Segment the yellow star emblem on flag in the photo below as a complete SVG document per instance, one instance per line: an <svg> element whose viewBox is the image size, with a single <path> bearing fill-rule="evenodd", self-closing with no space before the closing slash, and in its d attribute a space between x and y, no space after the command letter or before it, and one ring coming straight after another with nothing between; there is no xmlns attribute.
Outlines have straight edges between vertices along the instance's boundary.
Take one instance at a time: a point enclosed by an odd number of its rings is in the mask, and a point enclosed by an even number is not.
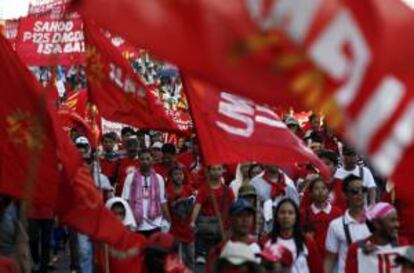
<svg viewBox="0 0 414 273"><path fill-rule="evenodd" d="M86 58L86 68L88 73L88 77L90 81L95 83L101 86L103 81L105 77L104 66L101 60L101 55L96 48L96 47L91 46L87 46L85 54Z"/></svg>
<svg viewBox="0 0 414 273"><path fill-rule="evenodd" d="M24 145L30 150L42 150L45 138L39 118L38 118L29 112L18 109L6 117L7 131L9 138L11 142L17 145Z"/></svg>

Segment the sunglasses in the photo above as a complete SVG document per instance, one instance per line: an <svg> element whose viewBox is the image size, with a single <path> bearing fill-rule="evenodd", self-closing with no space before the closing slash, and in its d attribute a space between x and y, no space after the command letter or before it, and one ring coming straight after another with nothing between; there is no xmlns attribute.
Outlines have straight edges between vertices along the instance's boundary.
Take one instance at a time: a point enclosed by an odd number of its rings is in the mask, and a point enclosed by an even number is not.
<svg viewBox="0 0 414 273"><path fill-rule="evenodd" d="M367 192L367 188L363 187L364 188L354 189L349 189L348 192L349 193L352 195L354 195L363 194Z"/></svg>

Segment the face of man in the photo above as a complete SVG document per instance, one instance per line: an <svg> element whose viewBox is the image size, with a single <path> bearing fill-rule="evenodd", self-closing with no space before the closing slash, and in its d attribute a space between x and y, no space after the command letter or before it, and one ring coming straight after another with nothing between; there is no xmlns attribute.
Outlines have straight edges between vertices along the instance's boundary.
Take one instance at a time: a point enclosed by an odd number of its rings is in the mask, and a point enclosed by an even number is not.
<svg viewBox="0 0 414 273"><path fill-rule="evenodd" d="M248 177L248 172L250 165L248 164L242 164L240 168L242 174L244 178Z"/></svg>
<svg viewBox="0 0 414 273"><path fill-rule="evenodd" d="M364 202L366 189L363 187L363 183L362 180L353 180L355 181L351 181L345 194L347 199L348 199L348 203L350 208L352 207L359 208L364 206Z"/></svg>
<svg viewBox="0 0 414 273"><path fill-rule="evenodd" d="M153 161L158 163L162 162L163 158L163 154L160 148L152 148L151 150L151 154L153 158Z"/></svg>
<svg viewBox="0 0 414 273"><path fill-rule="evenodd" d="M214 181L218 181L222 176L224 172L224 169L222 165L213 165L209 167L208 172L208 173L210 180Z"/></svg>
<svg viewBox="0 0 414 273"><path fill-rule="evenodd" d="M256 166L251 170L250 175L251 173L251 178L253 178L260 174L260 172L261 174L263 170L260 166Z"/></svg>
<svg viewBox="0 0 414 273"><path fill-rule="evenodd" d="M179 185L181 185L183 182L184 178L184 174L182 170L176 169L171 173L171 178L173 183Z"/></svg>
<svg viewBox="0 0 414 273"><path fill-rule="evenodd" d="M358 156L354 153L346 153L348 154L343 154L343 159L344 167L349 170L354 169L356 165L358 160Z"/></svg>
<svg viewBox="0 0 414 273"><path fill-rule="evenodd" d="M139 158L140 163L140 167L142 171L147 171L151 169L152 165L152 157L150 153L142 153Z"/></svg>
<svg viewBox="0 0 414 273"><path fill-rule="evenodd" d="M398 235L398 231L400 224L398 218L397 212L395 211L384 217L376 221L375 226L378 231L382 233L382 235L390 240L394 240L397 239Z"/></svg>
<svg viewBox="0 0 414 273"><path fill-rule="evenodd" d="M175 162L175 155L167 153L164 153L163 156L163 161L164 165L168 166L172 166Z"/></svg>
<svg viewBox="0 0 414 273"><path fill-rule="evenodd" d="M112 152L114 148L115 142L113 139L109 138L108 139L107 137L103 139L102 145L105 152Z"/></svg>
<svg viewBox="0 0 414 273"><path fill-rule="evenodd" d="M334 175L336 171L336 167L334 163L330 160L326 158L321 158L321 159L325 164L328 168L330 172L330 174L333 176Z"/></svg>
<svg viewBox="0 0 414 273"><path fill-rule="evenodd" d="M233 233L234 233L240 236L245 236L249 234L251 232L254 221L254 216L253 212L249 211L245 211L241 212L236 215L232 216L231 218Z"/></svg>
<svg viewBox="0 0 414 273"><path fill-rule="evenodd" d="M292 204L288 203L284 203L280 208L276 215L277 219L278 222L281 228L285 230L293 228L295 224L296 220L296 215L295 210Z"/></svg>
<svg viewBox="0 0 414 273"><path fill-rule="evenodd" d="M137 155L139 146L138 141L135 139L128 139L128 140L125 147L128 154L128 156L133 158Z"/></svg>
<svg viewBox="0 0 414 273"><path fill-rule="evenodd" d="M272 175L278 174L279 170L279 167L275 165L273 165L269 164L265 166L266 170L269 174L274 174Z"/></svg>
<svg viewBox="0 0 414 273"><path fill-rule="evenodd" d="M315 141L309 144L309 148L315 153L317 153L323 149L323 144L320 142Z"/></svg>
<svg viewBox="0 0 414 273"><path fill-rule="evenodd" d="M121 136L124 147L128 145L127 144L128 139L134 134L131 132L127 132L125 133Z"/></svg>

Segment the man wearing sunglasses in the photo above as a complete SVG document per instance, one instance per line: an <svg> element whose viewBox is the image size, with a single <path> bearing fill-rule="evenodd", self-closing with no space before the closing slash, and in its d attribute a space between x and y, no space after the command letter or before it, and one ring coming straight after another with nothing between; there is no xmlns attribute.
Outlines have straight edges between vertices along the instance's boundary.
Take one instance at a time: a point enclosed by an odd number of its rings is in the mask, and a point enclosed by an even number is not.
<svg viewBox="0 0 414 273"><path fill-rule="evenodd" d="M325 273L333 273L337 266L337 273L344 273L345 263L349 245L354 242L362 240L371 235L371 234L365 222L364 213L366 188L364 188L362 179L355 175L348 175L343 181L343 191L348 204L348 208L343 215L333 220L330 224L328 230L325 244L326 248L326 255L324 263L324 267Z"/></svg>

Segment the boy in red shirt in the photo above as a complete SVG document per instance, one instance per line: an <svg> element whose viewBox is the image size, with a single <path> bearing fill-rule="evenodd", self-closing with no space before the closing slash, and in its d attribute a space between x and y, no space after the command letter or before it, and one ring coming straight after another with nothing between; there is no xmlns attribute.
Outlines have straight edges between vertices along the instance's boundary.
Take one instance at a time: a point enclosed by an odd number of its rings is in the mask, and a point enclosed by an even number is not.
<svg viewBox="0 0 414 273"><path fill-rule="evenodd" d="M171 183L168 184L166 192L167 205L166 217L171 224L171 229L170 231L178 242L180 255L186 266L192 270L194 269L194 230L190 225L191 219L191 215L194 204L195 198L192 188L189 184L184 183L185 178L183 169L179 166L176 166L169 170L169 179Z"/></svg>
<svg viewBox="0 0 414 273"><path fill-rule="evenodd" d="M116 196L120 196L123 190L123 188L127 175L137 170L139 166L139 162L138 155L139 145L138 140L136 136L130 136L125 142L126 148L126 157L125 157L119 161L119 165L118 170L116 188Z"/></svg>
<svg viewBox="0 0 414 273"><path fill-rule="evenodd" d="M309 207L302 209L301 214L301 218L303 228L305 232L313 236L317 245L320 254L324 256L325 252L325 241L328 228L331 221L336 218L340 216L343 212L338 208L331 205L328 200L328 189L326 184L319 176L310 181L308 188L310 195L311 203Z"/></svg>
<svg viewBox="0 0 414 273"><path fill-rule="evenodd" d="M197 226L196 254L198 263L204 264L206 262L205 257L207 257L211 248L215 247L221 240L225 234L223 234L228 226L228 212L230 205L234 200L234 195L232 190L222 183L224 170L223 165L212 165L208 167L208 183L205 183L200 187L195 206L192 214L191 223L192 227ZM195 224L197 219L197 225Z"/></svg>

